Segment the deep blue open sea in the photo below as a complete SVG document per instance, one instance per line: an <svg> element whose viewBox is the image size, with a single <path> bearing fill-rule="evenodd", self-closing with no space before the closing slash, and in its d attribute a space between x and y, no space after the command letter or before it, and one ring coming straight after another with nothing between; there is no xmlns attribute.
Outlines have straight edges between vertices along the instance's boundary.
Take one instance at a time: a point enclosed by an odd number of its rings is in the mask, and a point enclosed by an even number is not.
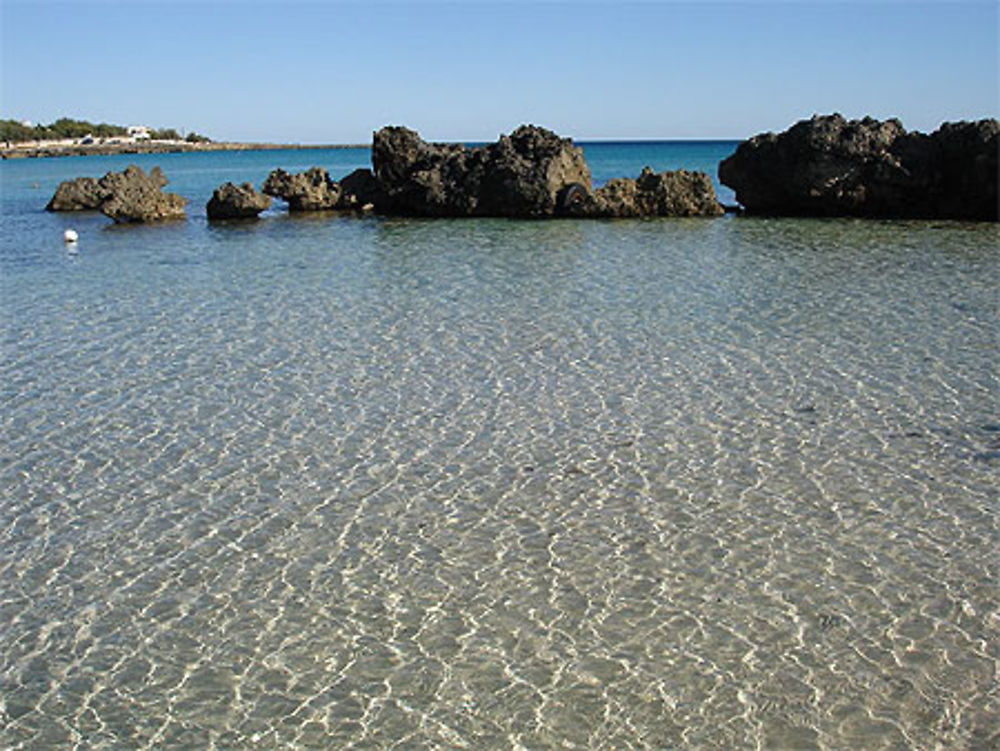
<svg viewBox="0 0 1000 751"><path fill-rule="evenodd" d="M422 220L316 214L290 217L279 204L256 222L208 224L203 206L222 181L262 181L270 170L326 166L336 178L369 162L367 149L347 149L40 159L0 162L0 747L34 749L440 748L445 749L987 749L1000 743L1000 589L998 579L1000 456L1000 235L997 224L834 219ZM50 214L42 210L60 180L125 168L162 166L174 189L190 199L188 221L154 226L116 226L100 214ZM734 142L585 144L595 181L638 174L642 166L714 170ZM81 236L73 249L61 242L70 226Z"/></svg>

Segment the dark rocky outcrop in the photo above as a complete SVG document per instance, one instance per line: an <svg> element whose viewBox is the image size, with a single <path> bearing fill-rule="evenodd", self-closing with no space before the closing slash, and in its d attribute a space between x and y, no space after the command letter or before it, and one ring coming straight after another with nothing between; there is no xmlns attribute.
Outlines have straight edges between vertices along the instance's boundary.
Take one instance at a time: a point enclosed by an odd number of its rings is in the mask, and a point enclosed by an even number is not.
<svg viewBox="0 0 1000 751"><path fill-rule="evenodd" d="M280 198L288 203L289 210L297 212L331 210L364 211L372 210L383 195L378 182L370 169L358 169L346 176L338 183L331 178L324 168L313 167L303 173L291 174L277 168L271 172L262 187L263 193Z"/></svg>
<svg viewBox="0 0 1000 751"><path fill-rule="evenodd" d="M719 180L736 191L737 199L749 213L757 214L998 220L998 152L1000 148L1000 124L995 120L944 124L932 134L908 133L898 120L879 121L871 118L850 121L837 114L800 121L780 134L760 134L742 143L734 154L719 165Z"/></svg>
<svg viewBox="0 0 1000 751"><path fill-rule="evenodd" d="M139 223L154 222L185 218L186 199L176 194L163 192L162 188L167 184L167 180L159 167L154 167L148 176L140 168L133 165L128 167L123 173L109 173L100 181L111 193L100 205L100 211L118 223Z"/></svg>
<svg viewBox="0 0 1000 751"><path fill-rule="evenodd" d="M155 190L160 190L168 184L168 180L159 166L154 166L147 175L141 168L135 165L130 165L121 173L109 172L99 182L111 195L136 188Z"/></svg>
<svg viewBox="0 0 1000 751"><path fill-rule="evenodd" d="M381 188L373 173L370 169L357 169L342 179L339 184L341 193L338 208L342 209L369 210L382 201L383 195Z"/></svg>
<svg viewBox="0 0 1000 751"><path fill-rule="evenodd" d="M381 213L427 216L496 216L534 218L552 216L557 212L559 193L577 182L589 190L591 179L582 151L570 141L542 128L526 124L493 144L472 148L455 144L428 144L416 132L402 127L385 127L374 134L372 152L374 174L382 193L377 208Z"/></svg>
<svg viewBox="0 0 1000 751"><path fill-rule="evenodd" d="M164 193L162 189L168 182L160 167L154 167L148 175L138 166L130 165L121 173L110 172L100 179L83 177L61 183L46 208L50 211L99 210L118 222L145 222L181 218L185 217L186 199L176 194Z"/></svg>
<svg viewBox="0 0 1000 751"><path fill-rule="evenodd" d="M262 193L277 197L287 202L290 211L310 211L336 209L342 193L340 187L329 175L324 168L314 167L302 173L291 174L281 169L272 170L262 187Z"/></svg>
<svg viewBox="0 0 1000 751"><path fill-rule="evenodd" d="M599 191L591 192L591 176L582 151L570 141L540 127L525 125L494 143L479 147L427 143L414 131L394 125L374 132L372 150L373 170L357 169L337 183L319 166L294 176L280 169L272 171L262 187L264 193L285 199L292 211L325 209L348 210L373 210L386 215L445 217L481 216L531 218L559 216L592 217L712 216L724 213L717 201L711 179L704 174L682 171L657 174L647 167L637 180L613 180Z"/></svg>
<svg viewBox="0 0 1000 751"><path fill-rule="evenodd" d="M256 191L252 184L248 182L238 186L229 181L215 190L212 197L206 205L207 214L209 219L228 219L257 218L259 213L270 207L272 198Z"/></svg>
<svg viewBox="0 0 1000 751"><path fill-rule="evenodd" d="M634 218L695 216L721 216L725 211L719 203L710 177L704 173L681 170L672 172L656 173L647 166L637 179L619 178L613 179L590 195L584 195L581 186L566 192L562 200L562 209L567 215L574 216Z"/></svg>
<svg viewBox="0 0 1000 751"><path fill-rule="evenodd" d="M97 210L102 202L109 194L101 185L98 179L90 177L82 177L61 182L45 209L52 212L86 210Z"/></svg>

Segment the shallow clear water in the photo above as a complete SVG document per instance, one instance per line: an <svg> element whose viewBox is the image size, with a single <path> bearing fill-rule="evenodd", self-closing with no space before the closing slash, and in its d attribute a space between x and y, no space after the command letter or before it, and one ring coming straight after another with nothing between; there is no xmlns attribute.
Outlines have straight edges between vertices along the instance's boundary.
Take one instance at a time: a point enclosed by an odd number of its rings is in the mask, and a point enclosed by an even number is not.
<svg viewBox="0 0 1000 751"><path fill-rule="evenodd" d="M158 748L986 748L997 743L998 693L997 481L1000 464L1000 384L998 380L998 233L996 225L839 220L429 221L272 214L258 223L208 225L202 217L159 227L113 227L101 216L44 214L51 189L30 184L87 172L69 159L3 169L0 505L0 747ZM230 176L192 176L186 189L204 194L248 167L239 162ZM77 252L67 253L59 238L69 225L82 235ZM172 180L187 163L158 157Z"/></svg>

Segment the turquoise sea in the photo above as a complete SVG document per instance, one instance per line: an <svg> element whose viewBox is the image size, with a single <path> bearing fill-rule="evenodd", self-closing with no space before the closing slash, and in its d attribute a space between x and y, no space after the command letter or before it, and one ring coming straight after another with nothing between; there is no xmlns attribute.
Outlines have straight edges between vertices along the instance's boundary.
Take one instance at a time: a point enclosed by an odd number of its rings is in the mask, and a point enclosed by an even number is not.
<svg viewBox="0 0 1000 751"><path fill-rule="evenodd" d="M326 166L336 178L369 162L367 149L62 158L0 162L0 489L0 747L34 749L440 748L445 749L984 749L998 746L1000 637L998 490L1000 475L1000 235L997 225L944 222L726 218L596 221L424 220L267 212L259 222L208 224L203 205L224 181L263 180L270 169ZM188 221L157 226L116 226L99 214L49 214L42 210L60 180L123 168L161 164L174 190L190 198ZM595 180L637 175L642 166L714 170L734 142L585 144ZM69 226L81 235L75 249L61 243Z"/></svg>

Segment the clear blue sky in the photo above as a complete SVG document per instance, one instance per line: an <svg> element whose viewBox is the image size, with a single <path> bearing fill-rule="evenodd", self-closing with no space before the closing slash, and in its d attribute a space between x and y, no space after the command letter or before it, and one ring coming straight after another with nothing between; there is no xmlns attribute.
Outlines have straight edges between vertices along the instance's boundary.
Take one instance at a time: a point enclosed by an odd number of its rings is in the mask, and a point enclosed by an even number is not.
<svg viewBox="0 0 1000 751"><path fill-rule="evenodd" d="M994 0L831 2L826 0L717 2L517 2L411 3L154 1L81 2L0 0L2 59L0 117L49 122L63 115L98 121L195 130L221 141L367 142L372 130L387 124L407 124L431 139L490 140L524 122L538 123L575 138L742 138L764 130L779 130L806 116L837 111L849 116L900 117L909 130L933 130L943 121L998 116L998 3Z"/></svg>

